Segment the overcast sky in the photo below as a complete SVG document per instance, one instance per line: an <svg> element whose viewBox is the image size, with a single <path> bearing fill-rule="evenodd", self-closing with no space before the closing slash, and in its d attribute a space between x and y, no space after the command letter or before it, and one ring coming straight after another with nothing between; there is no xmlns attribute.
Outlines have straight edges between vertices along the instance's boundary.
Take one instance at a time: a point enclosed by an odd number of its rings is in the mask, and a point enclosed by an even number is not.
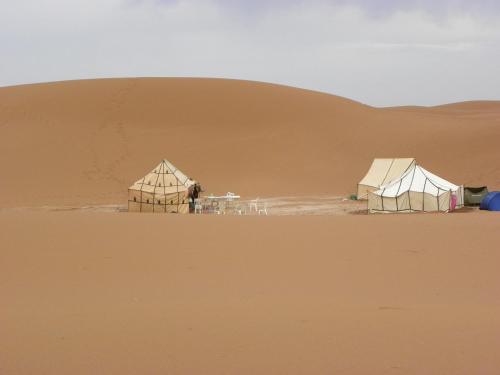
<svg viewBox="0 0 500 375"><path fill-rule="evenodd" d="M475 99L500 99L500 1L492 0L247 0L0 0L0 86L47 81L108 77L169 76L217 77L266 81L333 93L376 106L415 104L428 105Z"/></svg>

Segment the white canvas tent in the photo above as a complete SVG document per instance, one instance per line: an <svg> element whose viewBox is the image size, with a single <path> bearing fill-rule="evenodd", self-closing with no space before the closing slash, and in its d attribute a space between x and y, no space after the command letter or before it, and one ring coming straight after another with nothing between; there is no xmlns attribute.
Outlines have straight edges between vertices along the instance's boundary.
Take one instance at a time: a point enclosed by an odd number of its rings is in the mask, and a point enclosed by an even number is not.
<svg viewBox="0 0 500 375"><path fill-rule="evenodd" d="M430 212L434 212L438 211L447 212L454 209L463 207L464 197L464 191L463 186L455 185L431 173L420 166L414 166L404 174L401 178L386 185L376 191L368 193L368 208L370 213L381 212L413 212L417 211Z"/></svg>
<svg viewBox="0 0 500 375"><path fill-rule="evenodd" d="M416 165L416 160L413 158L395 158L391 159L374 159L372 164L368 172L358 185L357 196L357 200L366 200L369 192L378 190L381 186L386 185L393 181L398 179L406 172Z"/></svg>

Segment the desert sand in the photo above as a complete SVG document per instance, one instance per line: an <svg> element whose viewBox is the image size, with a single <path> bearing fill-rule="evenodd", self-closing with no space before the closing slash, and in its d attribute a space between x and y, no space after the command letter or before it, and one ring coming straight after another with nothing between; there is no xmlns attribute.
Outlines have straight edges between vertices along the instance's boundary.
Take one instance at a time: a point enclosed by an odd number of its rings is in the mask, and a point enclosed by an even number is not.
<svg viewBox="0 0 500 375"><path fill-rule="evenodd" d="M423 166L451 181L500 189L499 149L495 144L500 135L500 102L471 102L432 107L373 108L350 100L316 92L254 82L201 79L148 79L78 81L0 88L0 298L0 374L497 374L500 368L500 287L498 234L500 229L500 215L474 210L447 214L355 215L348 212L329 214L327 209L312 215L310 202L325 201L334 207L338 199L355 192L357 182L366 172L373 157L415 156ZM131 214L114 209L126 204L128 186L155 166L164 157L203 183L207 192L235 191L246 198L265 197L274 202L300 202L309 214L287 215L290 204L279 206L282 214L267 216L228 216Z"/></svg>
<svg viewBox="0 0 500 375"><path fill-rule="evenodd" d="M465 103L436 109L377 109L342 98L315 92L254 82L204 79L114 79L67 82L0 88L0 148L2 152L0 168L4 177L0 186L0 207L103 204L126 201L128 187L165 158L203 184L211 193L234 191L245 196L345 195L356 192L356 184L367 171L374 157L414 157L427 169L453 182L466 184L500 186L499 150L496 143L500 136L500 102Z"/></svg>

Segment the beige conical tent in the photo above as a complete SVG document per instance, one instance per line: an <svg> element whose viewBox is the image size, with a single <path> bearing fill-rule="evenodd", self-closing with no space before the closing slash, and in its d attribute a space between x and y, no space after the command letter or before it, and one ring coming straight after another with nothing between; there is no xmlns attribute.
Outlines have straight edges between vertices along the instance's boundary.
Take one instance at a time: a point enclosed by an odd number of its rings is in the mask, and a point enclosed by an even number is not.
<svg viewBox="0 0 500 375"><path fill-rule="evenodd" d="M157 167L143 178L135 182L128 190L128 210L132 212L186 213L189 213L189 203L188 198L189 190L196 182L188 177L167 160L163 160Z"/></svg>
<svg viewBox="0 0 500 375"><path fill-rule="evenodd" d="M400 178L404 173L413 168L416 164L415 158L394 158L390 159L374 159L368 172L358 185L357 198L359 200L366 200L369 192L378 190L381 186L386 185Z"/></svg>

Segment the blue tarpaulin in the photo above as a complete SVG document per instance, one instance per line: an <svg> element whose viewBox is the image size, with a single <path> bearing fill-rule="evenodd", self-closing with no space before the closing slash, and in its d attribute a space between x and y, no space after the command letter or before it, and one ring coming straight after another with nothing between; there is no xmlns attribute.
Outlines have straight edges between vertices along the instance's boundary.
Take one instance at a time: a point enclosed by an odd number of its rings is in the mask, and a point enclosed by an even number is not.
<svg viewBox="0 0 500 375"><path fill-rule="evenodd" d="M500 192L496 191L495 192L491 192L487 195L485 197L481 202L480 207L481 210L498 211L500 211Z"/></svg>

